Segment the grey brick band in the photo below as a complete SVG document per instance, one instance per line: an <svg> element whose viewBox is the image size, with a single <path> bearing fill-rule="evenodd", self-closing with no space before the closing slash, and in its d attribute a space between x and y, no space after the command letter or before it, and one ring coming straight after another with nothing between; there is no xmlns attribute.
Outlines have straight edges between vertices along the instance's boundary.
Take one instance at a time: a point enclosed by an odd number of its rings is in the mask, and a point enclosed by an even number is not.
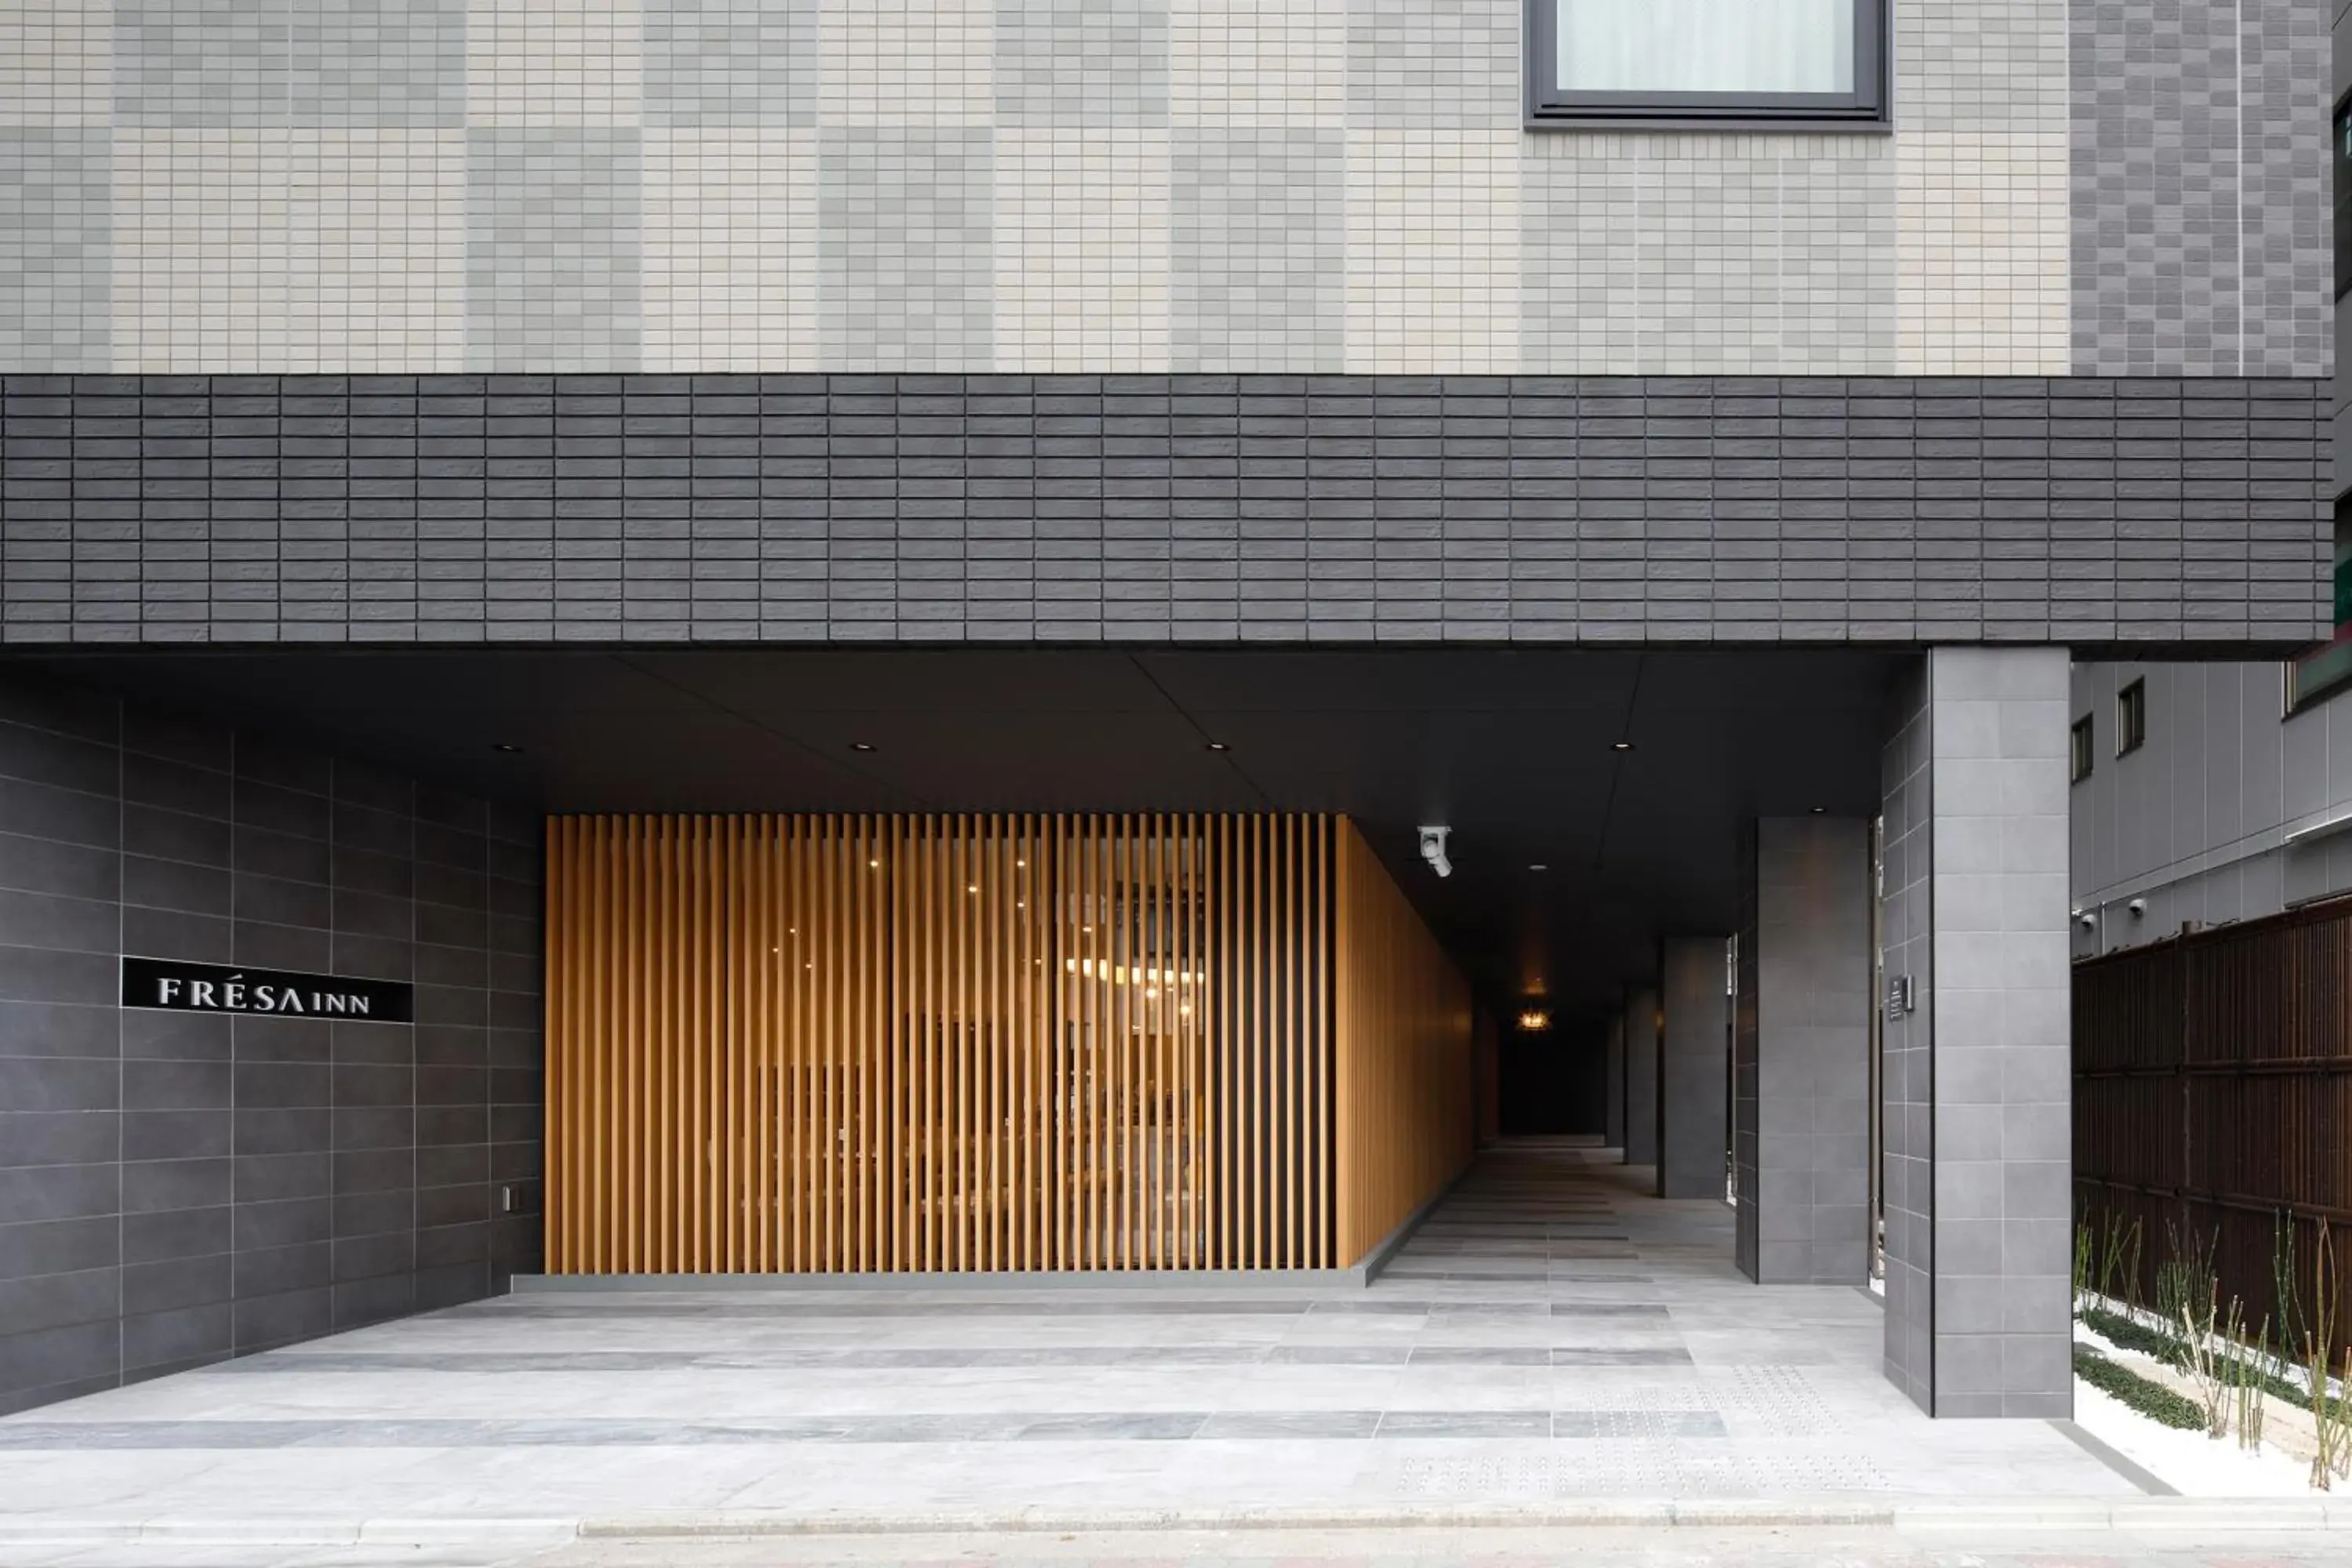
<svg viewBox="0 0 2352 1568"><path fill-rule="evenodd" d="M2325 381L740 376L6 379L0 598L10 643L915 641L2033 642L2283 651L2325 634L2328 552Z"/></svg>

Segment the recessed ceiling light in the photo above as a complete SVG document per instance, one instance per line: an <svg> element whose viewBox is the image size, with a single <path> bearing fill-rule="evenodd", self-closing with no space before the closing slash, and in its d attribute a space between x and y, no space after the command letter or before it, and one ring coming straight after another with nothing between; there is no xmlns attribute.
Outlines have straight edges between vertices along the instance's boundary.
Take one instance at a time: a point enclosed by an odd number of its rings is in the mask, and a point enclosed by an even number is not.
<svg viewBox="0 0 2352 1568"><path fill-rule="evenodd" d="M1810 810L1811 815L1822 815L1825 814L1825 806L1816 805L1811 807Z"/></svg>
<svg viewBox="0 0 2352 1568"><path fill-rule="evenodd" d="M1206 749L1213 752L1223 752L1229 751L1229 745L1224 742L1213 741L1206 743Z"/></svg>
<svg viewBox="0 0 2352 1568"><path fill-rule="evenodd" d="M520 754L524 749L519 745L506 742L493 742L491 748L494 752L506 754Z"/></svg>
<svg viewBox="0 0 2352 1568"><path fill-rule="evenodd" d="M1633 742L1625 740L1621 740L1612 743L1612 750L1620 752L1627 752L1634 749Z"/></svg>
<svg viewBox="0 0 2352 1568"><path fill-rule="evenodd" d="M1531 872L1541 873L1548 871L1548 865L1544 863L1530 863L1528 868Z"/></svg>
<svg viewBox="0 0 2352 1568"><path fill-rule="evenodd" d="M876 749L871 742L851 742L850 748L853 752L873 752Z"/></svg>

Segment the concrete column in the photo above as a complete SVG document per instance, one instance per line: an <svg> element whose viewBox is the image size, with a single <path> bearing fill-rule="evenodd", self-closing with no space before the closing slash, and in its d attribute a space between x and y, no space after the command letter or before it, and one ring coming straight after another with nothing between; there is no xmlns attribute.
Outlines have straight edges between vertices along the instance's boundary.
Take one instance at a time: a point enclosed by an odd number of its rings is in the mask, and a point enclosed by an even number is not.
<svg viewBox="0 0 2352 1568"><path fill-rule="evenodd" d="M1658 1034L1659 995L1654 985L1628 987L1622 1016L1625 1033L1625 1163L1652 1166L1657 1160L1659 1038Z"/></svg>
<svg viewBox="0 0 2352 1568"><path fill-rule="evenodd" d="M1742 842L1742 913L1734 1031L1734 1183L1738 1207L1736 1257L1740 1268L1759 1283L1864 1283L1868 1277L1870 940L1869 827L1863 820L1811 816L1759 820Z"/></svg>
<svg viewBox="0 0 2352 1568"><path fill-rule="evenodd" d="M2070 979L2068 966L2068 653L2052 648L1937 647L1911 665L1896 683L1884 750L1883 942L1890 988L1908 983L1908 1010L1889 1001L1884 1045L1887 1303L1885 1360L1888 1377L1933 1415L2064 1418L2072 1415L2070 1321Z"/></svg>
<svg viewBox="0 0 2352 1568"><path fill-rule="evenodd" d="M1622 1013L1612 1016L1608 1024L1605 1039L1604 1088L1604 1140L1607 1146L1622 1150L1625 1142L1625 1058L1626 1038L1625 1021Z"/></svg>
<svg viewBox="0 0 2352 1568"><path fill-rule="evenodd" d="M1668 1199L1724 1196L1728 1058L1726 940L1718 937L1667 938L1662 944L1662 989L1664 1014L1658 1086L1659 1119L1658 1194Z"/></svg>

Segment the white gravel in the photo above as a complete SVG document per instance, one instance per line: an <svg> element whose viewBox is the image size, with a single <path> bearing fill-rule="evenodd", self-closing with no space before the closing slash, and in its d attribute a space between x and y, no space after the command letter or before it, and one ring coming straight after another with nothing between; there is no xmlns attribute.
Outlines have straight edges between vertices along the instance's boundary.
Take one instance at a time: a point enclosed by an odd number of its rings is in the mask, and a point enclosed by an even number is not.
<svg viewBox="0 0 2352 1568"><path fill-rule="evenodd" d="M2085 1431L2125 1455L2185 1496L2208 1497L2310 1496L2307 1462L2269 1447L2252 1452L2240 1448L2235 1433L2217 1441L2200 1432L2168 1427L2131 1409L2117 1399L2077 1377L2074 1386L2076 1423ZM2136 1371L2142 1357L2116 1347L2078 1321L2074 1337L2102 1351L2111 1359Z"/></svg>

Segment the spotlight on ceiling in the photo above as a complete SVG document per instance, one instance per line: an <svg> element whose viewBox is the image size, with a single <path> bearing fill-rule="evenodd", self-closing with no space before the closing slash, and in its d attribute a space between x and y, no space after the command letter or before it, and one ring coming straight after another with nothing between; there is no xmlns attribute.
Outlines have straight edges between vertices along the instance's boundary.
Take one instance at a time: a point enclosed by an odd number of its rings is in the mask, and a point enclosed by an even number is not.
<svg viewBox="0 0 2352 1568"><path fill-rule="evenodd" d="M872 743L864 742L851 742L850 750L856 752L872 752L877 749Z"/></svg>
<svg viewBox="0 0 2352 1568"><path fill-rule="evenodd" d="M504 754L520 754L524 749L517 744L506 742L493 742L490 749L497 752Z"/></svg>
<svg viewBox="0 0 2352 1568"><path fill-rule="evenodd" d="M1620 740L1612 743L1612 750L1618 752L1628 752L1634 749L1633 742L1627 740Z"/></svg>
<svg viewBox="0 0 2352 1568"><path fill-rule="evenodd" d="M1229 745L1224 742L1213 741L1206 742L1206 749L1213 752L1224 752L1230 750Z"/></svg>
<svg viewBox="0 0 2352 1568"><path fill-rule="evenodd" d="M1549 1013L1542 1008L1527 1008L1517 1016L1517 1024L1520 1031L1529 1033L1538 1033L1549 1029L1551 1021Z"/></svg>
<svg viewBox="0 0 2352 1568"><path fill-rule="evenodd" d="M1548 865L1544 863L1530 863L1528 868L1531 873L1542 873L1548 871Z"/></svg>
<svg viewBox="0 0 2352 1568"><path fill-rule="evenodd" d="M1454 868L1446 848L1451 828L1444 826L1423 826L1419 828L1420 854L1440 879L1448 878Z"/></svg>

